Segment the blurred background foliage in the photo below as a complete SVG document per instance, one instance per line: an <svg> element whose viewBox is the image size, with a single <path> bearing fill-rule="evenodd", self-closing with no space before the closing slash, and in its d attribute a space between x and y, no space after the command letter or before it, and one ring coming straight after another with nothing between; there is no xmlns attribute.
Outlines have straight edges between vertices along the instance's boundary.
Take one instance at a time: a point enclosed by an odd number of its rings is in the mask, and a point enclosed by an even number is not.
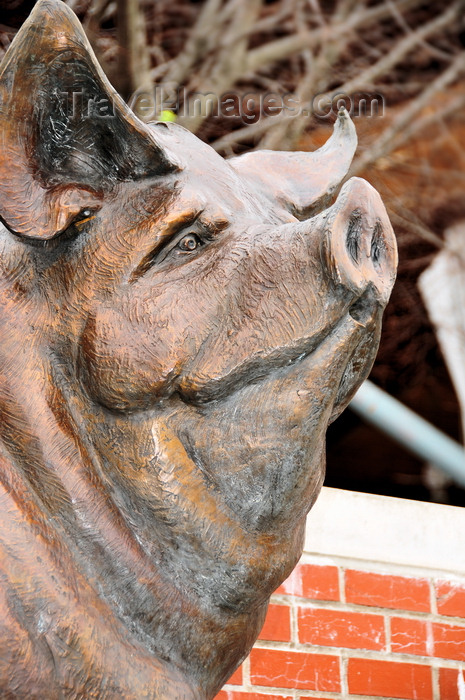
<svg viewBox="0 0 465 700"><path fill-rule="evenodd" d="M360 142L352 173L365 177L379 190L385 202L398 237L400 256L398 279L385 318L380 350L371 379L457 440L461 440L458 402L433 328L418 291L417 279L445 244L444 231L465 220L465 0L450 2L439 0L247 0L66 0L82 21L99 61L117 90L137 108L139 95L152 92L155 85L168 85L174 94L210 93L217 96L249 96L234 116L215 116L215 111L188 116L175 99L170 106L178 121L226 156L256 148L314 150L329 137L335 112L321 116L315 108L315 96L345 95L346 104L352 111ZM328 432L328 485L346 488L465 505L465 492L346 411ZM0 58L35 3L31 0L0 0ZM259 99L268 94L293 97L306 113L263 114ZM374 115L359 102L364 95L380 95L385 104Z"/></svg>

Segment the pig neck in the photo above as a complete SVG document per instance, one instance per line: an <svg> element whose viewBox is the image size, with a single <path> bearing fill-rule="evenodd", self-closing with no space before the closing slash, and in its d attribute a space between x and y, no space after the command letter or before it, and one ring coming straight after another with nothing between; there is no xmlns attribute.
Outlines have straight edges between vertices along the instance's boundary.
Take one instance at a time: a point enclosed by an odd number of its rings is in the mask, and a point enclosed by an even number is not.
<svg viewBox="0 0 465 700"><path fill-rule="evenodd" d="M151 523L153 545L150 551L141 543L114 500L114 488L109 473L102 469L101 458L93 444L88 411L93 412L74 377L67 375L58 358L49 354L49 339L29 333L24 332L24 354L12 342L2 360L0 402L3 418L0 428L1 453L5 462L0 476L6 490L15 491L18 508L25 510L25 500L36 502L39 512L47 514L43 526L43 538L57 540L69 550L72 565L87 582L98 581L93 593L103 596L110 609L126 627L128 637L156 656L167 660L189 677L202 689L192 694L192 699L212 697L253 644L262 622L267 599L255 600L254 610L249 614L246 608L239 610L233 604L221 609L207 595L195 594L186 582L191 572L174 556L165 568L162 559L169 554L169 532L164 553L157 548L156 522ZM252 566L257 545L231 520L234 531L248 545L246 558ZM206 636L212 637L213 656L202 656ZM190 477L185 487L197 479L190 464ZM145 614L146 622L133 626L134 617L141 619ZM266 538L259 544L265 553L268 545ZM104 423L97 428L102 435L107 430ZM223 526L223 535L229 540L228 528ZM236 645L231 645L231 634L237 636ZM167 443L174 440L172 434L166 434ZM225 591L218 590L215 595L221 598ZM181 527L175 534L182 539ZM15 490L15 480L22 486Z"/></svg>

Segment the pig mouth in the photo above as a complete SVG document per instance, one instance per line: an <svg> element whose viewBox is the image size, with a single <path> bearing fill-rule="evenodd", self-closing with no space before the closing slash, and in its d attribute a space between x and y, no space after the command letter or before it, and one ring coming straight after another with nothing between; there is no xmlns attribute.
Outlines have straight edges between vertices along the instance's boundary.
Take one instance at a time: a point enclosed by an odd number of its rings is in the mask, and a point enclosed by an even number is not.
<svg viewBox="0 0 465 700"><path fill-rule="evenodd" d="M320 366L322 375L332 371L330 357L320 357L322 347L331 346L331 341L337 344L344 342L343 352L346 356L346 364L349 368L354 362L354 356L361 355L356 364L368 364L367 375L377 351L378 343L373 340L383 309L373 290L370 285L363 295L350 304L339 318L320 332L299 340L293 344L254 355L242 362L240 366L214 377L208 377L198 372L181 378L176 393L183 402L195 406L200 406L226 399L248 385L265 384L278 374L282 376L293 373L302 364ZM338 401L343 400L344 386L348 384L347 377L340 379L340 388L338 392ZM368 358L365 346L371 345Z"/></svg>

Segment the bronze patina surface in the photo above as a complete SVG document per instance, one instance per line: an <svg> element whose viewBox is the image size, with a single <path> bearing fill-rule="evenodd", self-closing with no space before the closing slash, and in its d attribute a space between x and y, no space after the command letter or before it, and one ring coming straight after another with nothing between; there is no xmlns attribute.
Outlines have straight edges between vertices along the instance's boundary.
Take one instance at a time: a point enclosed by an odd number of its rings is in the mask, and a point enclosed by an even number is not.
<svg viewBox="0 0 465 700"><path fill-rule="evenodd" d="M306 514L318 495L324 476L325 427L341 412L370 369L377 348L381 318L395 276L396 250L392 229L378 194L363 180L351 179L339 189L356 148L355 130L346 112L340 114L329 142L317 153L256 152L226 161L189 132L171 123L141 124L117 97L97 64L77 18L60 0L40 0L6 55L0 74L0 692L1 698L211 699L248 653L263 623L269 597L295 566L302 549Z"/></svg>

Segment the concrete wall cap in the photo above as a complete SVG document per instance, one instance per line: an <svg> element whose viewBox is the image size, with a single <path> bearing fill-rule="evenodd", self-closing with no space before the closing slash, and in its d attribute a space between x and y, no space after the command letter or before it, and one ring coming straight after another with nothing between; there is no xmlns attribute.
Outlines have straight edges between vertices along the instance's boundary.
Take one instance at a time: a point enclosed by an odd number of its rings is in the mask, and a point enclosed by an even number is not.
<svg viewBox="0 0 465 700"><path fill-rule="evenodd" d="M465 508L408 500L324 487L307 520L305 554L343 557L349 559L374 562L465 574Z"/></svg>

